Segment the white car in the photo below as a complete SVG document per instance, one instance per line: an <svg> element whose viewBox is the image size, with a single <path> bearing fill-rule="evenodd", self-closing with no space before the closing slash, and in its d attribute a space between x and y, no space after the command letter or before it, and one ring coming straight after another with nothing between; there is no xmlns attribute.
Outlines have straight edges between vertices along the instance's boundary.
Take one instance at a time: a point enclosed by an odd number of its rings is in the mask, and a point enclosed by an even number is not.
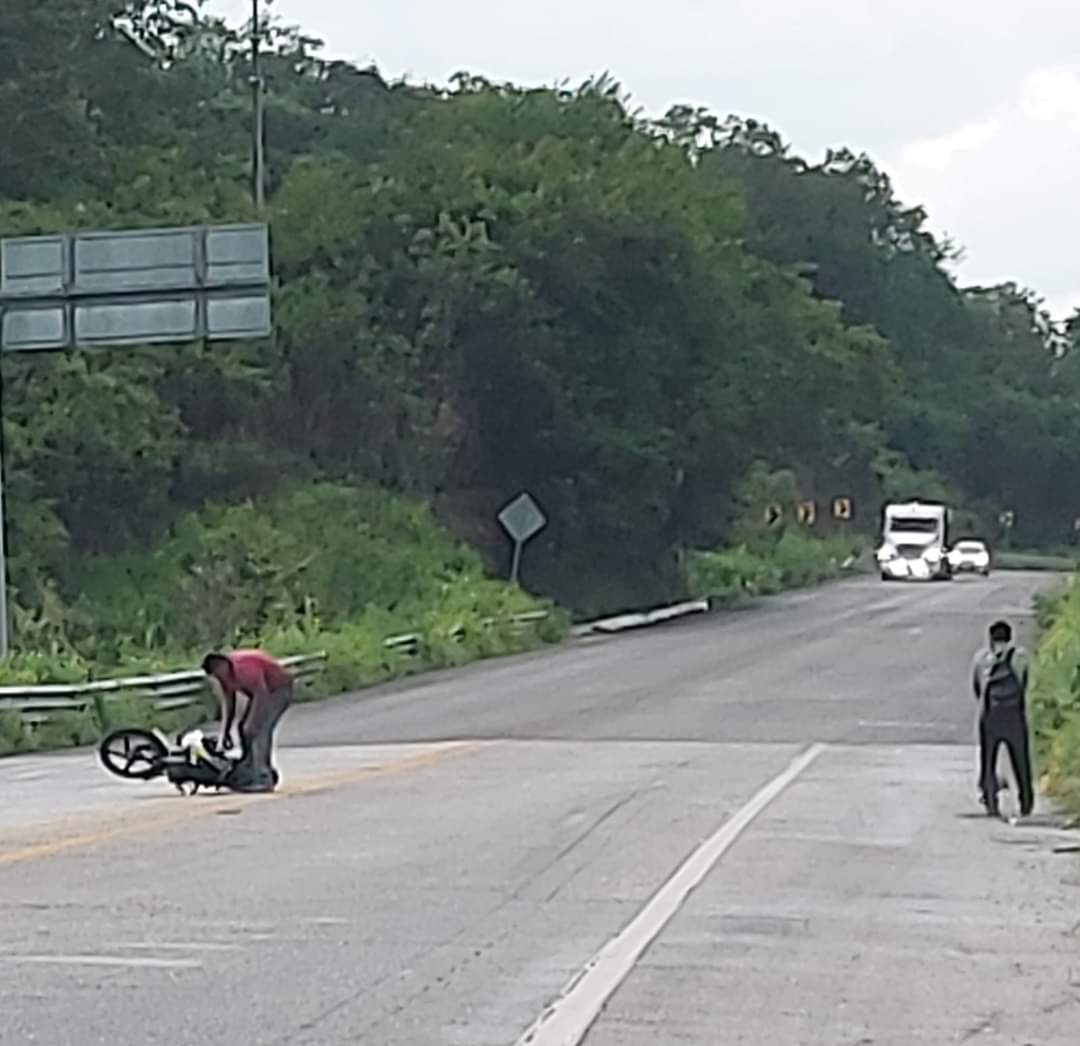
<svg viewBox="0 0 1080 1046"><path fill-rule="evenodd" d="M976 573L985 577L990 575L991 559L989 549L983 541L970 539L958 542L948 553L950 567L954 573Z"/></svg>

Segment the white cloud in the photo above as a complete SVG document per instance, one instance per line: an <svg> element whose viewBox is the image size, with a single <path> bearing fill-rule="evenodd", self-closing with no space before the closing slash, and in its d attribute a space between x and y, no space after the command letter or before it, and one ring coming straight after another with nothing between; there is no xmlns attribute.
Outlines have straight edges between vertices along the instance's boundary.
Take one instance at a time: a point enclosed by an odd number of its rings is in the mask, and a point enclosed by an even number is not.
<svg viewBox="0 0 1080 1046"><path fill-rule="evenodd" d="M911 142L884 159L904 200L926 206L933 229L946 229L965 250L957 274L962 281L985 284L1014 280L1043 294L1051 314L1062 319L1080 307L1080 293L1070 246L1080 237L1080 212L1073 206L1075 171L1080 164L1080 136L1076 134L1080 111L1080 70L1059 64L1030 68L1017 82L1012 96L986 113L983 118L944 135Z"/></svg>
<svg viewBox="0 0 1080 1046"><path fill-rule="evenodd" d="M914 166L943 172L957 155L976 150L992 142L1000 132L1000 124L996 119L967 125L947 134L914 142L907 146L902 153L903 161Z"/></svg>
<svg viewBox="0 0 1080 1046"><path fill-rule="evenodd" d="M1059 319L1068 319L1075 313L1080 312L1080 286L1071 290L1048 296L1046 303L1046 307L1052 316Z"/></svg>
<svg viewBox="0 0 1080 1046"><path fill-rule="evenodd" d="M1024 113L1028 118L1041 121L1053 121L1072 118L1080 118L1080 73L1075 69L1060 67L1038 70L1031 74L1025 82L1022 105Z"/></svg>

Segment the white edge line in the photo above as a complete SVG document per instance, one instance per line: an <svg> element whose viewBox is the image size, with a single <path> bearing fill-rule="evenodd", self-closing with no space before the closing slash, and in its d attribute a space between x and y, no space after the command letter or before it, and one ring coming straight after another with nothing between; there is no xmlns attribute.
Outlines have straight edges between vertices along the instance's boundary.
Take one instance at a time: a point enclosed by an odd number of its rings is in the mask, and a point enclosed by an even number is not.
<svg viewBox="0 0 1080 1046"><path fill-rule="evenodd" d="M60 965L170 969L192 969L202 967L202 962L190 959L170 959L128 956L88 955L50 955L7 953L0 955L0 962L15 964Z"/></svg>
<svg viewBox="0 0 1080 1046"><path fill-rule="evenodd" d="M687 898L756 818L796 780L827 749L825 744L814 744L795 758L786 769L764 786L741 808L696 849L687 858L627 926L595 955L517 1041L516 1046L577 1046L587 1033L607 1002L629 974L641 956L683 905Z"/></svg>

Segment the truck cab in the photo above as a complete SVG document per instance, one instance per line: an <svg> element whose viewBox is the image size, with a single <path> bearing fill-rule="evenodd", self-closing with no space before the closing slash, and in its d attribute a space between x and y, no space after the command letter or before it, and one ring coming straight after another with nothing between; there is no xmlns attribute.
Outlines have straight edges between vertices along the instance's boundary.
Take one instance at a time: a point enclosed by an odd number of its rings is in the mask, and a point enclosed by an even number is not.
<svg viewBox="0 0 1080 1046"><path fill-rule="evenodd" d="M952 577L947 542L948 509L945 505L916 502L885 505L883 517L882 541L876 556L883 580L943 580Z"/></svg>

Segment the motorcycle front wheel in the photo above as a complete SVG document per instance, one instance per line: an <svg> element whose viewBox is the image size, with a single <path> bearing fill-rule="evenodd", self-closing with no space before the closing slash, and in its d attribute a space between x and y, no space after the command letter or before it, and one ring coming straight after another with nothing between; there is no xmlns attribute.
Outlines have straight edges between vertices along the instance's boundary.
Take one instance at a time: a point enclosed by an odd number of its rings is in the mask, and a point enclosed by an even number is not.
<svg viewBox="0 0 1080 1046"><path fill-rule="evenodd" d="M110 732L99 742L98 755L107 770L117 776L133 780L150 780L159 776L164 772L164 764L168 754L168 749L158 736L150 731L139 728L125 728Z"/></svg>

